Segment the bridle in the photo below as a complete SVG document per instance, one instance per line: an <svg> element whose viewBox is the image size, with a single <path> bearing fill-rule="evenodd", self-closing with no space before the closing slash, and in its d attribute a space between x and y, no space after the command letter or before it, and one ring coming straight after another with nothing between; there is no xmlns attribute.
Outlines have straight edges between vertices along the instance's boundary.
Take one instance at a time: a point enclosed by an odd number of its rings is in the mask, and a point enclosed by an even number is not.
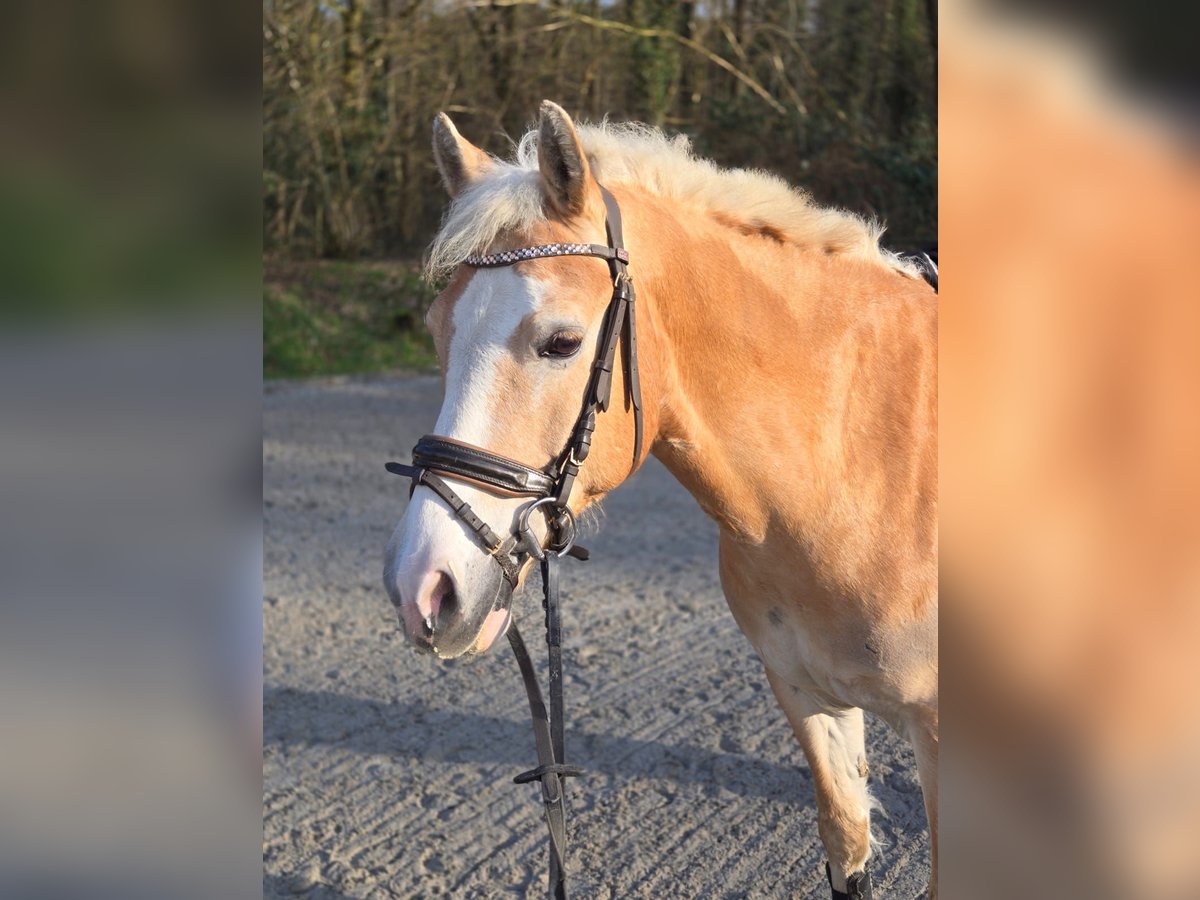
<svg viewBox="0 0 1200 900"><path fill-rule="evenodd" d="M560 619L557 562L565 555L586 561L589 552L575 544L577 525L568 505L572 487L589 452L597 414L609 408L618 343L623 344L623 367L628 406L632 409L635 429L632 471L640 464L643 439L643 419L637 361L635 295L624 246L618 202L601 186L606 212L607 245L572 243L547 244L467 257L463 264L476 268L503 267L534 259L563 256L589 256L607 260L614 288L605 316L581 411L565 449L549 467L540 470L476 446L438 435L423 435L412 450L412 465L387 462L387 471L411 478L411 492L422 485L432 490L463 522L502 571L503 579L493 610L508 610L522 570L533 559L540 561L548 652L549 712L546 707L529 652L514 622L506 632L523 678L531 710L539 766L514 778L515 783L540 781L550 837L549 896L565 900L566 821L563 778L581 775L583 770L565 763ZM516 530L502 539L441 476L452 476L493 494L533 498L518 513ZM529 524L535 510L540 510L547 521L548 541L544 549Z"/></svg>

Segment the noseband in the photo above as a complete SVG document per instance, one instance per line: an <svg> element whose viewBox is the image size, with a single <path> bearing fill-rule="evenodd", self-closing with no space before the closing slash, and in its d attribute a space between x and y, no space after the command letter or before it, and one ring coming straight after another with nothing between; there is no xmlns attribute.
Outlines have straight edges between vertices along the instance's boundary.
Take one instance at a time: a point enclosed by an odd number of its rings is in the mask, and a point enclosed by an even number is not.
<svg viewBox="0 0 1200 900"><path fill-rule="evenodd" d="M609 409L618 342L624 345L622 357L628 406L632 409L635 427L632 472L640 463L643 439L643 417L637 364L635 294L623 241L620 210L613 196L601 186L606 212L607 245L572 243L547 244L467 257L464 264L476 268L503 267L534 259L563 256L589 256L607 260L614 288L605 316L581 410L567 445L552 464L542 470L444 436L424 435L413 449L411 466L389 461L387 471L411 478L411 491L422 485L432 490L468 528L502 571L504 581L492 611L508 610L522 570L534 558L541 564L549 665L548 672L550 708L548 713L530 656L515 622L506 632L522 674L530 705L539 766L514 778L517 784L540 780L550 836L549 892L552 898L566 899L565 874L566 828L563 778L582 774L578 767L565 765L560 623L557 560L566 555L586 561L589 552L575 544L576 523L568 504L574 483L588 455L598 413ZM516 529L504 539L497 535L447 483L443 475L465 481L477 488L500 496L533 498L518 513ZM549 538L545 548L535 536L529 521L537 509L545 516Z"/></svg>

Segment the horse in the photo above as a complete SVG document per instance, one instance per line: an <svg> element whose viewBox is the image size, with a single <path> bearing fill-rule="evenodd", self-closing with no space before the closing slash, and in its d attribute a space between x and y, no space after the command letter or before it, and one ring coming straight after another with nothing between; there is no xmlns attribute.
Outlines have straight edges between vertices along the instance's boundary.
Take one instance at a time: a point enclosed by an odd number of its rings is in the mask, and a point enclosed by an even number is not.
<svg viewBox="0 0 1200 900"><path fill-rule="evenodd" d="M723 168L694 155L687 140L638 123L577 125L561 107L547 100L510 161L493 157L466 140L443 112L433 123L434 160L452 202L429 251L428 269L450 279L427 314L446 386L435 434L539 468L554 464L575 427L613 284L607 267L585 255L526 259L496 269L465 265L469 257L546 244L606 244L605 188L619 205L635 283L641 410L630 407L626 368L615 366L612 409L596 420L590 452L568 505L576 517L618 487L651 452L719 524L719 578L730 610L762 662L767 679L810 764L832 896L870 897L868 862L873 850L863 709L878 715L912 743L930 827L933 870L928 896L936 898L938 710L937 549L937 296L913 265L880 247L881 227L842 210L825 208L768 172ZM495 602L503 577L465 522L425 485L418 485L386 548L383 582L412 643L444 659L485 651L509 628L510 612ZM499 534L512 533L529 501L466 478L445 475L476 515ZM644 420L645 446L635 439L634 413ZM537 540L549 541L548 526L534 525Z"/></svg>

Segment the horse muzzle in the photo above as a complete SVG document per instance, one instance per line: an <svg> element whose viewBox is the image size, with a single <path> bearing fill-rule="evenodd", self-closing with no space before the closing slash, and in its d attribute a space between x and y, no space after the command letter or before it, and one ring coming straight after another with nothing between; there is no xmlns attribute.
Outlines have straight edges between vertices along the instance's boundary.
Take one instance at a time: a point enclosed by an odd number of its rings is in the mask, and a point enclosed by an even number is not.
<svg viewBox="0 0 1200 900"><path fill-rule="evenodd" d="M512 592L511 586L498 570L471 573L470 585L463 585L445 568L433 568L414 572L390 559L384 573L385 586L408 640L419 650L431 653L443 659L455 658L471 652L483 652L503 633L508 623Z"/></svg>

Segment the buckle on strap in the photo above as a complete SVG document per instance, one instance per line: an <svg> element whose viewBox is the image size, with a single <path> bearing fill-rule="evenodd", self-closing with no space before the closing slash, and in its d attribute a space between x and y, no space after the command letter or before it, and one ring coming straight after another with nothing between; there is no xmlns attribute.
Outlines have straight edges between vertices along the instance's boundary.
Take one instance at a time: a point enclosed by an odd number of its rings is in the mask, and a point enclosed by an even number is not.
<svg viewBox="0 0 1200 900"><path fill-rule="evenodd" d="M531 770L519 774L512 779L515 784L522 784L540 780L549 775L556 775L560 777L576 777L584 775L584 771L581 767L567 764L555 764L541 765Z"/></svg>

